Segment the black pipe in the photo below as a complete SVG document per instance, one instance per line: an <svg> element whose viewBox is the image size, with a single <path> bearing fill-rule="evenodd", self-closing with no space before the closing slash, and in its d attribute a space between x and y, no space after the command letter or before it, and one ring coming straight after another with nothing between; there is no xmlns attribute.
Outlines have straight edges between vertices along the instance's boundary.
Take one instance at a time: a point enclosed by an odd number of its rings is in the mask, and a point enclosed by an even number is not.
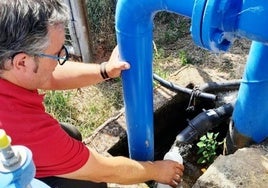
<svg viewBox="0 0 268 188"><path fill-rule="evenodd" d="M230 117L231 117L234 107L234 103L229 103L221 106L215 109L210 109L201 113L198 115L187 124L189 124L181 133L177 135L176 140L177 143L181 142L182 143L188 143L190 144L204 134L215 127L220 123Z"/></svg>
<svg viewBox="0 0 268 188"><path fill-rule="evenodd" d="M178 92L178 91L184 93L191 95L195 95L193 96L198 97L213 100L211 101L215 101L217 100L217 96L213 94L202 92L199 91L201 90L195 90L183 87L180 87L180 86L173 83L169 81L164 80L164 79L159 76L155 74L153 74L153 78L161 84L159 85L161 85L171 90L171 91Z"/></svg>
<svg viewBox="0 0 268 188"><path fill-rule="evenodd" d="M241 80L230 80L232 81L220 82L209 82L202 85L199 89L204 92L208 92L213 91L213 92L218 91L224 91L228 90L226 91L233 90L238 90L241 82Z"/></svg>
<svg viewBox="0 0 268 188"><path fill-rule="evenodd" d="M222 82L209 82L204 84L196 90L183 87L180 86L173 83L162 78L156 74L153 74L153 78L161 84L159 85L161 85L171 90L171 91L178 92L187 93L185 94L193 95L196 97L198 97L208 99L214 101L218 100L217 99L217 95L212 94L206 92L213 91L221 91L238 90L241 82L241 80L237 80Z"/></svg>

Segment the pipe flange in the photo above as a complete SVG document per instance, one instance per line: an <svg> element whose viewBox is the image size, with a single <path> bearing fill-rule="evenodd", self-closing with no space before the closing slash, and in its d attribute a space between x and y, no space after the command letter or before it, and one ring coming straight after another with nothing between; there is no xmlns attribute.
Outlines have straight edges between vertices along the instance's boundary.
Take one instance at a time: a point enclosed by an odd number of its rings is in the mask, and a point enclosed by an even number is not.
<svg viewBox="0 0 268 188"><path fill-rule="evenodd" d="M192 22L190 30L191 30L191 34L195 43L199 46L203 47L202 34L202 30L203 14L207 1L208 0L196 0L194 4L192 15L192 19L191 17Z"/></svg>
<svg viewBox="0 0 268 188"><path fill-rule="evenodd" d="M228 13L226 12L233 12L230 9L233 3L228 1L210 0L196 0L193 10L191 31L195 43L200 46L214 52L227 51L232 44L234 40L234 36L230 28L234 28L234 22L226 23L225 17ZM225 26L225 24L229 24L231 26Z"/></svg>

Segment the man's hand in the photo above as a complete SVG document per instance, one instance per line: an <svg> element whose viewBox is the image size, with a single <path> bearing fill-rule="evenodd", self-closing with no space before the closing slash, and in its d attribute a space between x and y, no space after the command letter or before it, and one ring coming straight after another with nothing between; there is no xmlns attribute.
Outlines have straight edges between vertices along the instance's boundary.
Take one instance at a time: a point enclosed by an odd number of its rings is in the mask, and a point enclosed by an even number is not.
<svg viewBox="0 0 268 188"><path fill-rule="evenodd" d="M115 78L120 76L122 70L126 70L130 68L130 64L124 61L120 60L118 47L116 46L113 51L108 62L106 63L105 68L107 73L110 79L111 78Z"/></svg>

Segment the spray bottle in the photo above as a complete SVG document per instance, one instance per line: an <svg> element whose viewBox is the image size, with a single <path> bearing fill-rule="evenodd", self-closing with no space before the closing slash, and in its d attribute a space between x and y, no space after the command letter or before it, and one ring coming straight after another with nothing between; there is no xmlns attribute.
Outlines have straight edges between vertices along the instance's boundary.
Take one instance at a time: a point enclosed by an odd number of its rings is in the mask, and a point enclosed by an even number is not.
<svg viewBox="0 0 268 188"><path fill-rule="evenodd" d="M164 155L164 160L172 160L177 162L181 164L183 164L183 159L179 152L179 148L176 146L172 146L170 150ZM157 186L157 188L170 188L172 187L166 184L158 183ZM176 188L183 188L182 185L182 183L178 184Z"/></svg>
<svg viewBox="0 0 268 188"><path fill-rule="evenodd" d="M32 159L32 154L30 150L26 147L17 145L18 146L11 146L11 139L6 133L3 129L0 129L0 184L0 188L38 188L50 188L46 184L34 178L35 174L35 166Z"/></svg>

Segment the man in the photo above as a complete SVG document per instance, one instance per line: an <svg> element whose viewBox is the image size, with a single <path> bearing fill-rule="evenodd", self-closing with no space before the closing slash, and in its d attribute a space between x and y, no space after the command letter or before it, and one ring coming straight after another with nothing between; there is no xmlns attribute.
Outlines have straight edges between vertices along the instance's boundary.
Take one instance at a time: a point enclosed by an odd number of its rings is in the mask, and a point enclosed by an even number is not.
<svg viewBox="0 0 268 188"><path fill-rule="evenodd" d="M27 146L33 153L33 159L36 166L36 177L53 187L106 187L107 182L123 184L133 184L153 180L170 185L174 187L180 182L184 166L173 161L148 161L140 162L124 157L105 157L84 145L68 126L60 126L59 122L45 112L43 104L43 95L38 93L38 89L51 90L60 90L78 88L101 82L108 78L118 77L122 71L130 67L128 63L119 60L119 55L116 47L108 62L104 64L98 64L80 63L68 61L68 51L64 45L65 37L65 26L68 16L67 7L59 0L0 0L0 105L0 128L5 130L12 139L12 144Z"/></svg>

